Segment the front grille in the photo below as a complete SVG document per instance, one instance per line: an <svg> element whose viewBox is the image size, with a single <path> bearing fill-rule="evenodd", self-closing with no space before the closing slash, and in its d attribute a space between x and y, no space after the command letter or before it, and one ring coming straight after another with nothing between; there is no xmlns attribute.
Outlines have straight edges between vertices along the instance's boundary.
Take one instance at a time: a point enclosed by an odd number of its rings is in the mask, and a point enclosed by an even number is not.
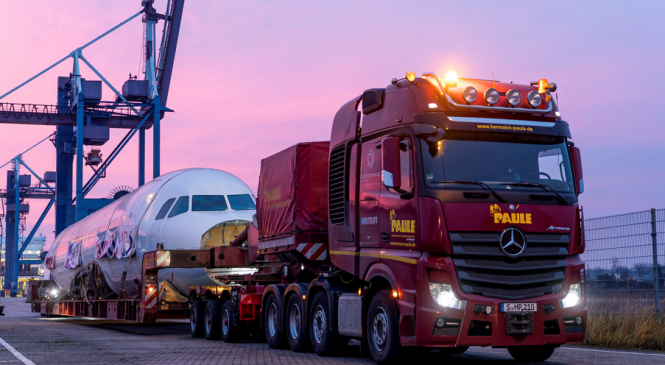
<svg viewBox="0 0 665 365"><path fill-rule="evenodd" d="M456 234L464 240L497 240L500 238L501 232L460 232ZM559 234L547 234L529 233L528 235L529 239L533 240L544 241L558 241L562 239L563 235Z"/></svg>
<svg viewBox="0 0 665 365"><path fill-rule="evenodd" d="M501 250L499 245L500 233L464 233L451 233L450 236L453 247L453 253L462 255L505 256ZM527 246L521 257L538 256L564 256L568 253L569 235L554 234L550 235L546 234L526 234Z"/></svg>
<svg viewBox="0 0 665 365"><path fill-rule="evenodd" d="M499 245L500 232L452 232L450 236L453 249L453 259L456 265L461 288L466 293L506 299L524 299L562 291L566 264L565 257L568 253L569 235L557 234L526 234L527 247L519 258L512 258L503 253Z"/></svg>
<svg viewBox="0 0 665 365"><path fill-rule="evenodd" d="M345 188L344 184L345 166L345 145L340 145L332 150L330 157L329 174L329 213L330 219L333 224L343 224L345 221Z"/></svg>
<svg viewBox="0 0 665 365"><path fill-rule="evenodd" d="M471 272L467 272L468 278L491 283L494 282L511 283L515 283L543 281L549 281L555 279L557 272L548 272L537 274L513 275L493 274L487 273Z"/></svg>

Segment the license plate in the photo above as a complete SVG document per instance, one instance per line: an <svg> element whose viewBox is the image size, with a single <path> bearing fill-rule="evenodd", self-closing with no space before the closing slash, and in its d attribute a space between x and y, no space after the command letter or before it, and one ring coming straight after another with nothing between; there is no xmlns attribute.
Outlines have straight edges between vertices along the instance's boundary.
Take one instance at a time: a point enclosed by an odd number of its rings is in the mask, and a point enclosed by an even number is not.
<svg viewBox="0 0 665 365"><path fill-rule="evenodd" d="M501 303L501 312L536 312L537 310L537 304L535 303Z"/></svg>

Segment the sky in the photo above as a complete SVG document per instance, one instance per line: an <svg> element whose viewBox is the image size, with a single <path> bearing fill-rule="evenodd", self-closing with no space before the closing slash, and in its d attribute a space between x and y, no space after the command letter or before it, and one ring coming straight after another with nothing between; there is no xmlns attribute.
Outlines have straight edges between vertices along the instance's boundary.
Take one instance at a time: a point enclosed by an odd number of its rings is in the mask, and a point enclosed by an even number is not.
<svg viewBox="0 0 665 365"><path fill-rule="evenodd" d="M526 83L542 77L556 83L561 117L569 123L574 142L582 151L586 191L579 197L587 218L665 207L664 137L665 123L661 109L665 74L665 22L665 2L605 1L572 1L513 3L490 1L346 1L324 2L302 1L186 1L167 106L175 111L162 120L162 173L189 167L212 167L236 174L256 192L261 159L299 142L329 140L332 121L337 109L366 89L387 86L393 77L402 78L407 71L444 73L455 69L460 76ZM140 0L93 1L85 0L52 0L41 3L7 0L0 15L3 55L0 61L0 95L5 93L76 49L140 10ZM84 56L118 89L131 74L139 74L143 26L140 16L83 51ZM132 140L110 167L106 176L87 197L106 197L116 186L138 186L137 140ZM69 75L73 65L69 59L0 102L56 104L56 77ZM0 124L0 165L53 132L55 127ZM26 163L38 173L55 170L55 148L47 141L23 156ZM47 202L31 200L28 230L36 221ZM39 229L51 242L55 235L53 210ZM152 130L147 132L147 182L152 178ZM111 139L101 150L107 155L127 131L111 130ZM99 79L85 65L81 65L84 78ZM156 0L155 8L163 14L167 0ZM5 187L6 167L0 171L0 186ZM112 91L104 86L104 100L112 99ZM84 181L93 173L86 167ZM156 27L161 35L162 22Z"/></svg>

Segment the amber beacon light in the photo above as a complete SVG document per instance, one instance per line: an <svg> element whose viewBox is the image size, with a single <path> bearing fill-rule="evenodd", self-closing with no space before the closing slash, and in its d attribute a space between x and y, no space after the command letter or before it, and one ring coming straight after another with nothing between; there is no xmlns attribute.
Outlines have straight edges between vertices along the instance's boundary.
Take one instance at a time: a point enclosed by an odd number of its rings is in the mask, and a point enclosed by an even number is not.
<svg viewBox="0 0 665 365"><path fill-rule="evenodd" d="M416 76L415 72L411 71L408 71L406 75L406 79L410 82L414 82L416 77Z"/></svg>

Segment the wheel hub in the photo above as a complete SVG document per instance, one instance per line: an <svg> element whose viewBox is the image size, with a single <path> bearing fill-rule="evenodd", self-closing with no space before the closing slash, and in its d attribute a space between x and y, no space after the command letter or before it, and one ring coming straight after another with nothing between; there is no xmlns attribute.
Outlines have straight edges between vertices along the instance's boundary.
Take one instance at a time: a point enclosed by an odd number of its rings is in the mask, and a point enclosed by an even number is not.
<svg viewBox="0 0 665 365"><path fill-rule="evenodd" d="M385 311L382 307L378 307L375 312L372 327L372 339L375 346L378 350L383 350L385 347L387 341L389 328L388 325L388 319Z"/></svg>
<svg viewBox="0 0 665 365"><path fill-rule="evenodd" d="M229 324L230 316L228 310L224 310L223 314L222 323L222 331L225 336L228 333L229 329Z"/></svg>
<svg viewBox="0 0 665 365"><path fill-rule="evenodd" d="M322 343L324 338L326 318L324 308L319 304L315 309L313 324L313 330L314 338L317 343Z"/></svg>
<svg viewBox="0 0 665 365"><path fill-rule="evenodd" d="M277 327L278 319L277 317L278 313L276 304L273 302L270 306L268 312L268 328L270 335L271 336L275 336Z"/></svg>
<svg viewBox="0 0 665 365"><path fill-rule="evenodd" d="M299 337L301 322L301 315L299 307L297 304L293 304L289 313L289 330L291 338L296 339Z"/></svg>
<svg viewBox="0 0 665 365"><path fill-rule="evenodd" d="M211 332L212 326L213 324L212 315L211 311L206 311L205 316L205 322L206 332L209 333Z"/></svg>
<svg viewBox="0 0 665 365"><path fill-rule="evenodd" d="M191 330L194 331L196 327L196 312L193 308L190 312L190 322Z"/></svg>

